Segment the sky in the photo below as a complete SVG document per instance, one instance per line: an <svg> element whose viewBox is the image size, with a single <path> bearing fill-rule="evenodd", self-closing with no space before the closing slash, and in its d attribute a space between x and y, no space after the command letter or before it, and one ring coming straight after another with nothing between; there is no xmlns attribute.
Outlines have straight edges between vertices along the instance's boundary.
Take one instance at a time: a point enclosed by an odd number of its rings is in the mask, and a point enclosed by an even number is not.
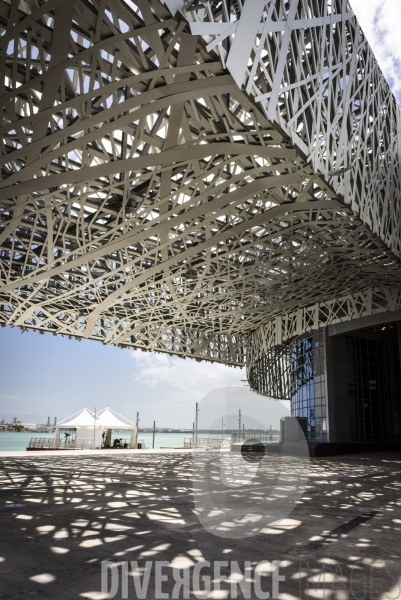
<svg viewBox="0 0 401 600"><path fill-rule="evenodd" d="M46 418L58 416L59 421L86 406L94 411L109 406L135 422L136 412L140 412L140 426L152 426L154 419L159 427L192 428L196 402L200 402L207 393L217 388L227 386L243 386L246 376L242 369L161 354L120 348L90 340L76 341L46 333L42 335L31 330L23 333L17 328L0 328L0 363L1 367L0 408L0 417L13 414L19 418L26 416Z"/></svg>
<svg viewBox="0 0 401 600"><path fill-rule="evenodd" d="M192 428L196 404L215 389L228 386L245 386L246 370L213 363L198 362L171 356L117 348L88 340L78 341L30 331L23 333L18 329L0 328L0 418L15 416L22 419L26 414L32 419L43 420L48 417L62 419L86 406L93 410L109 406L133 421L139 411L142 426L151 426L154 420L159 427ZM401 19L401 0L352 0L351 4L374 51L377 59L399 102L401 105L401 44L399 30Z"/></svg>
<svg viewBox="0 0 401 600"><path fill-rule="evenodd" d="M350 0L351 6L355 13L374 52L380 66L397 99L399 104L401 104L401 44L399 28L401 21L401 0Z"/></svg>

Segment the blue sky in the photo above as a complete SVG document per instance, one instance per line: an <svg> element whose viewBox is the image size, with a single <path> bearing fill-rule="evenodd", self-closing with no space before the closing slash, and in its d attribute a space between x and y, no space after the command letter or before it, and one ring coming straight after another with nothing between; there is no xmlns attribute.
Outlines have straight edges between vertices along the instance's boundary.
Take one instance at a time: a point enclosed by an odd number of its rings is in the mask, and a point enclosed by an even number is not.
<svg viewBox="0 0 401 600"><path fill-rule="evenodd" d="M135 419L136 411L140 412L142 425L151 425L154 419L160 427L192 427L196 400L200 401L207 393L219 387L230 385L245 385L242 381L246 378L244 370L231 368L222 365L197 362L164 355L125 350L87 340L79 341L31 332L21 333L19 329L0 328L0 416L14 414L20 418L27 414L63 418L85 406L99 409L108 405L129 418ZM375 52L377 58L400 103L401 100L401 43L399 37L399 24L401 20L401 0L352 0L351 4Z"/></svg>
<svg viewBox="0 0 401 600"><path fill-rule="evenodd" d="M401 4L400 0L350 0L350 4L356 15L361 25L383 71L397 98L399 104L401 104L401 45L399 27L401 20Z"/></svg>
<svg viewBox="0 0 401 600"><path fill-rule="evenodd" d="M192 427L196 401L200 401L208 392L218 387L229 385L243 385L242 379L246 379L243 370L231 368L219 364L203 363L171 356L128 350L88 340L81 341L30 331L21 333L20 329L0 328L0 360L1 370L0 415L15 415L21 418L26 414L44 417L57 416L59 420L86 406L93 410L102 408L108 405L128 418L135 419L136 411L140 411L141 425L151 425L154 419L160 427Z"/></svg>

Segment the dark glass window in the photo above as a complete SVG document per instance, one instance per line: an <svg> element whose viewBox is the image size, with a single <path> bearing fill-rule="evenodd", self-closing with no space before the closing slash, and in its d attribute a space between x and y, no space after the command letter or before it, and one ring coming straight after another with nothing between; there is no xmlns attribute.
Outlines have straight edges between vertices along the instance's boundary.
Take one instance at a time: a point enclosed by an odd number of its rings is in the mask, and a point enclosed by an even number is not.
<svg viewBox="0 0 401 600"><path fill-rule="evenodd" d="M401 404L400 392L401 386L400 375L399 349L397 343L367 339L357 336L346 336L347 388L350 441L355 442L400 442L400 426Z"/></svg>

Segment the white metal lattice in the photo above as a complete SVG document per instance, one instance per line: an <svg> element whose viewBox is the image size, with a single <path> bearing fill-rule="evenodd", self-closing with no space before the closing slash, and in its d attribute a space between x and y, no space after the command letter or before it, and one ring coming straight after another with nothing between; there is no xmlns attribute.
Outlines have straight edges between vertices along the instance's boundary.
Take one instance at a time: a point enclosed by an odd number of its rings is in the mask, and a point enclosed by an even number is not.
<svg viewBox="0 0 401 600"><path fill-rule="evenodd" d="M0 323L117 344L242 365L248 336L279 317L315 303L329 306L335 297L362 293L369 288L400 290L400 112L349 5L342 0L235 1L183 2L176 0L50 0L36 4L23 0L0 3L1 180L0 185Z"/></svg>

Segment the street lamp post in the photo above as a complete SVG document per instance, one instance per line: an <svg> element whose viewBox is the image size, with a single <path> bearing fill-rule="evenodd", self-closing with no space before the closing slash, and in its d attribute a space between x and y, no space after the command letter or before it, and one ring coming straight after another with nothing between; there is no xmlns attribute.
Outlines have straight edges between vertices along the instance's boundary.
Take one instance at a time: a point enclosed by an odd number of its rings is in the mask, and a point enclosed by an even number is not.
<svg viewBox="0 0 401 600"><path fill-rule="evenodd" d="M198 445L198 416L199 414L198 403L196 403L196 407L195 424L195 446L197 449Z"/></svg>
<svg viewBox="0 0 401 600"><path fill-rule="evenodd" d="M96 408L95 406L94 421L94 435L93 444L93 448L95 451L96 437Z"/></svg>

